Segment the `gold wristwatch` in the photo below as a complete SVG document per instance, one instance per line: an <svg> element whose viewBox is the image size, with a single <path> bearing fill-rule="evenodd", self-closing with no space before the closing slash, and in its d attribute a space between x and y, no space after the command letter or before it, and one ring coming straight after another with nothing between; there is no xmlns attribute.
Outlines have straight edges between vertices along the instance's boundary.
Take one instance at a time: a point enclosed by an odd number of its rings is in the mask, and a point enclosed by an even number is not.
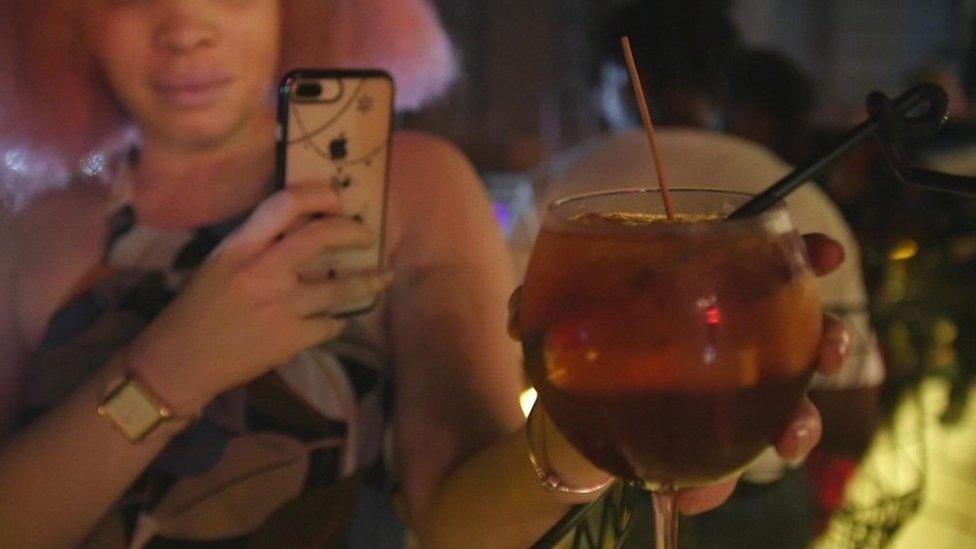
<svg viewBox="0 0 976 549"><path fill-rule="evenodd" d="M141 441L162 423L176 418L171 410L162 399L131 373L126 373L123 377L110 385L101 399L97 409L100 415L111 420L118 430L133 443Z"/></svg>

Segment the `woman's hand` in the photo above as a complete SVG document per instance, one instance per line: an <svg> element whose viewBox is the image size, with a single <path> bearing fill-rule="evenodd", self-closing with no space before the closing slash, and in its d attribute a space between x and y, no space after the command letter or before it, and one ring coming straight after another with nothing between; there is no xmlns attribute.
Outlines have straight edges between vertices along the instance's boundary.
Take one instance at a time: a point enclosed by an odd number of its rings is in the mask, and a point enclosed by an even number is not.
<svg viewBox="0 0 976 549"><path fill-rule="evenodd" d="M134 342L130 355L136 372L180 414L195 413L217 394L244 383L293 358L300 351L340 335L345 322L332 317L329 311L342 302L366 299L383 290L391 282L388 274L375 272L360 273L336 279L304 270L307 263L326 250L346 247L361 248L370 246L375 237L367 228L349 218L343 217L337 195L324 184L295 185L266 199L240 228L226 238L199 269L185 289Z"/></svg>
<svg viewBox="0 0 976 549"><path fill-rule="evenodd" d="M819 442L822 432L822 425L819 411L808 398L804 397L795 417L777 443L776 448L781 457L792 462L802 461ZM841 321L829 315L824 315L824 325L820 349L818 371L829 376L839 371L846 357L850 344L850 335ZM809 234L804 236L808 252L809 263L817 276L823 276L835 270L844 260L845 252L840 243L822 234ZM734 491L738 479L732 479L712 486L686 490L679 494L679 505L684 514L700 513L721 505Z"/></svg>
<svg viewBox="0 0 976 549"><path fill-rule="evenodd" d="M805 396L796 415L785 432L776 444L776 448L781 457L792 462L802 461L821 439L822 427L819 412ZM850 336L842 322L826 314L820 348L818 372L828 375L835 373L842 367L850 342ZM738 479L731 479L711 486L684 490L679 493L679 505L684 514L700 513L721 505L732 494ZM833 271L843 262L845 253L840 243L822 234L804 235L810 264L817 276L823 276ZM509 301L509 334L518 340L518 315L520 303L520 287L512 295Z"/></svg>

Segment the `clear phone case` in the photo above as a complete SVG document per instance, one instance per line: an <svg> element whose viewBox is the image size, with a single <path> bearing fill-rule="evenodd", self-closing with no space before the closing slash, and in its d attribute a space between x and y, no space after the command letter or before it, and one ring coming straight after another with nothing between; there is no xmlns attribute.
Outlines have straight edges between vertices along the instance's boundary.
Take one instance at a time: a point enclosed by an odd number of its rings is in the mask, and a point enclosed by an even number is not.
<svg viewBox="0 0 976 549"><path fill-rule="evenodd" d="M326 71L300 70L286 75L279 90L278 182L284 185L313 181L327 181L339 195L346 215L369 227L378 238L371 249L348 249L328 252L308 266L333 277L382 267L384 231L394 93L393 81L387 73L380 71ZM375 298L365 302L343 304L332 312L337 315L348 315L366 311L375 306Z"/></svg>

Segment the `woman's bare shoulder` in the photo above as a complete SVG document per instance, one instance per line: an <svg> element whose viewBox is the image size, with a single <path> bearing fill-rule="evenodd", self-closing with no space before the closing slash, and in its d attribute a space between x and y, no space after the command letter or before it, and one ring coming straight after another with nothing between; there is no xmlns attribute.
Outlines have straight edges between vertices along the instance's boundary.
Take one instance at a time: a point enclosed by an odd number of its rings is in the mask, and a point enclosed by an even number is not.
<svg viewBox="0 0 976 549"><path fill-rule="evenodd" d="M392 151L394 174L411 178L419 178L436 181L445 179L436 177L438 172L447 169L453 171L470 171L473 175L473 169L469 160L459 148L448 140L434 135L416 131L401 131L394 134ZM422 185L417 190L424 190Z"/></svg>
<svg viewBox="0 0 976 549"><path fill-rule="evenodd" d="M446 215L459 208L481 207L485 204L485 190L475 169L461 150L447 140L424 133L410 131L397 133L393 138L391 179L390 186L391 207L406 210L402 213L428 216L435 213Z"/></svg>
<svg viewBox="0 0 976 549"><path fill-rule="evenodd" d="M8 245L22 258L40 253L46 254L75 249L95 242L103 236L104 216L109 199L108 189L102 184L88 179L79 179L62 188L50 191L34 199L24 208L11 214L9 222L12 228L9 236L15 240Z"/></svg>
<svg viewBox="0 0 976 549"><path fill-rule="evenodd" d="M394 234L394 252L401 265L423 266L433 264L472 265L508 265L507 251L486 190L474 166L456 146L440 138L416 132L403 132L394 137L389 206L391 230Z"/></svg>
<svg viewBox="0 0 976 549"><path fill-rule="evenodd" d="M20 336L29 344L53 307L76 278L90 268L99 258L106 231L104 215L108 200L108 191L102 184L85 181L78 181L61 189L55 190L38 197L23 209L6 215L0 243L0 262L6 265L0 277L0 301L7 303L7 326L19 326Z"/></svg>

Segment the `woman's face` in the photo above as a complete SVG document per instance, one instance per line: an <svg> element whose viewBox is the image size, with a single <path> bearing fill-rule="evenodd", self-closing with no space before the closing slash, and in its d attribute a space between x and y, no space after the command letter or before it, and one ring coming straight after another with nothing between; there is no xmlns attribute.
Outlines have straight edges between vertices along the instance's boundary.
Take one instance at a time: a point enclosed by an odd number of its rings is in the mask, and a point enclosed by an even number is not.
<svg viewBox="0 0 976 549"><path fill-rule="evenodd" d="M199 149L218 145L238 135L257 117L272 107L267 95L274 80L279 46L279 0L86 0L89 8L84 15L86 40L112 91L146 137L163 141L179 147Z"/></svg>

